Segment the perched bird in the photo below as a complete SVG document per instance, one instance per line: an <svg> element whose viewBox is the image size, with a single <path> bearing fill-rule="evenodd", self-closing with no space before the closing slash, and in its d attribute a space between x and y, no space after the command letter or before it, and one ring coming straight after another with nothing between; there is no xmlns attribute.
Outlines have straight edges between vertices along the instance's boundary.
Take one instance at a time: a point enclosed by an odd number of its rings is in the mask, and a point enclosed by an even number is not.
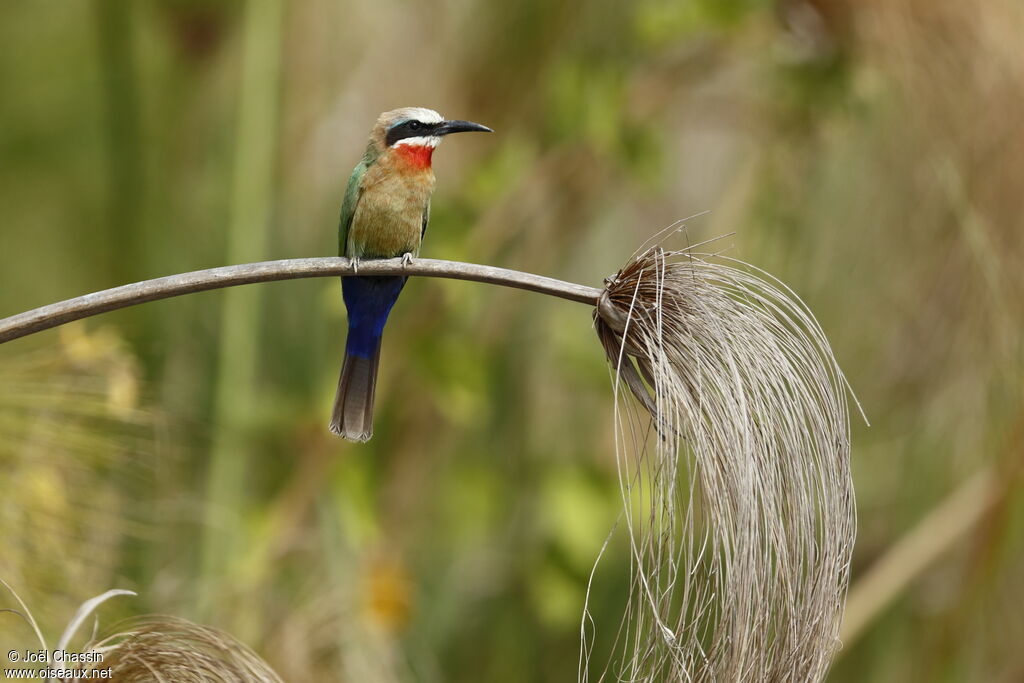
<svg viewBox="0 0 1024 683"><path fill-rule="evenodd" d="M343 201L339 229L339 254L354 260L402 258L408 262L418 254L428 223L435 178L431 164L433 151L444 136L452 133L476 131L491 132L488 127L467 121L447 120L435 111L423 108L403 108L381 114L372 130L364 156L351 175ZM376 377L383 329L389 314L407 279L403 276L350 276L342 278L343 296L348 314L348 333L344 363L339 380L330 427L332 432L349 440L364 442L371 438Z"/></svg>

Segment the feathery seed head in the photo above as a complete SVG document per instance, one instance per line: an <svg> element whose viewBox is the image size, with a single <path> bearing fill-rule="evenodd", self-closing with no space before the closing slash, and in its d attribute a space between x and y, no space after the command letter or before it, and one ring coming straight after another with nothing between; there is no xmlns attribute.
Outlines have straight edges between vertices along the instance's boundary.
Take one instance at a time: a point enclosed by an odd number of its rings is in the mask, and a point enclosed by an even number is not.
<svg viewBox="0 0 1024 683"><path fill-rule="evenodd" d="M601 678L623 681L822 680L836 651L855 531L845 382L817 321L793 293L775 279L736 261L655 247L638 256L608 280L595 313L595 327L611 365L615 395L616 447L633 570L632 593L617 640L618 669ZM584 627L579 679L588 680L591 635ZM622 392L623 385L637 398L650 420Z"/></svg>
<svg viewBox="0 0 1024 683"><path fill-rule="evenodd" d="M115 633L91 645L91 649L103 652L105 657L94 669L111 671L113 679L125 683L138 683L156 681L178 681L184 683L282 683L282 679L254 652L227 633L182 619L165 616L149 616L127 621L115 626Z"/></svg>

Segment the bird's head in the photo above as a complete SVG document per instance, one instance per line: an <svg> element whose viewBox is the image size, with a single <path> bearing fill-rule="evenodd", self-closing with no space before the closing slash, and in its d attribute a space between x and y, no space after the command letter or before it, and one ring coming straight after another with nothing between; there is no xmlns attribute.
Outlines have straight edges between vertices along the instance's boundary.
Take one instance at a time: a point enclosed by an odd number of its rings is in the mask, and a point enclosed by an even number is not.
<svg viewBox="0 0 1024 683"><path fill-rule="evenodd" d="M454 133L465 132L493 132L490 128L473 122L458 120L447 120L437 112L430 109L415 107L409 107L386 112L380 115L372 133L370 142L379 154L393 152L415 166L430 167L432 153L444 136Z"/></svg>

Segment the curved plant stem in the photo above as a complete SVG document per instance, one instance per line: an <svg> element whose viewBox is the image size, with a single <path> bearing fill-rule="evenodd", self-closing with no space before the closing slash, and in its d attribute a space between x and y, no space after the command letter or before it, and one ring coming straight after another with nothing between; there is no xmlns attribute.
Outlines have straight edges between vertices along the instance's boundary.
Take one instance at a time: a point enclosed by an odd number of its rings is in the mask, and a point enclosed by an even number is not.
<svg viewBox="0 0 1024 683"><path fill-rule="evenodd" d="M253 283L304 278L354 275L356 271L351 261L341 257L321 257L270 261L229 266L178 274L125 285L66 300L0 319L0 344L9 341L80 319L147 302L192 293ZM500 285L532 291L595 306L602 290L529 273L477 264L429 259L417 259L405 266L400 258L359 262L358 275L404 275L446 278Z"/></svg>

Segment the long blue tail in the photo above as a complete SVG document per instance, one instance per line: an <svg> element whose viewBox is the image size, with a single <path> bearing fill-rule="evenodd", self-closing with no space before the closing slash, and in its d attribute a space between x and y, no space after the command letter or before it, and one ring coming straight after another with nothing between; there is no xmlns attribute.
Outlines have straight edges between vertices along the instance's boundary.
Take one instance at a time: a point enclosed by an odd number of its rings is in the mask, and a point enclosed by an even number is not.
<svg viewBox="0 0 1024 683"><path fill-rule="evenodd" d="M348 313L348 331L345 360L339 379L330 426L332 432L348 440L364 442L372 437L375 388L382 335L388 316L404 285L407 277L342 277L343 296Z"/></svg>

